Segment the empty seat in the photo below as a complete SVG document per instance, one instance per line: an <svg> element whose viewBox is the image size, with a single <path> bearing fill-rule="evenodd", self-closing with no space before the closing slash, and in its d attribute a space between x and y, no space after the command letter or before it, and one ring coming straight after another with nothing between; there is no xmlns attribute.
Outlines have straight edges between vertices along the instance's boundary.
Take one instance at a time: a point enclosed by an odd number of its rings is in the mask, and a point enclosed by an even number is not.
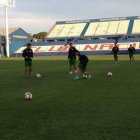
<svg viewBox="0 0 140 140"><path fill-rule="evenodd" d="M140 33L140 20L135 20L134 23L132 31L133 35L134 34Z"/></svg>
<svg viewBox="0 0 140 140"><path fill-rule="evenodd" d="M76 24L60 24L56 25L50 33L49 32L48 38L63 37L71 37L80 36L86 24L87 23L78 23Z"/></svg>

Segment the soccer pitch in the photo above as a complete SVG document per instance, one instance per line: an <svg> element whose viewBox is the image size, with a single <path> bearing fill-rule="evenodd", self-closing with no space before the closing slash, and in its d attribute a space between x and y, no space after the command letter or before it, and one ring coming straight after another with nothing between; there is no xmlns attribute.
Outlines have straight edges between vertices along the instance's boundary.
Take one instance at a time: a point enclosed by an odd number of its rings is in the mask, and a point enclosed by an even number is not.
<svg viewBox="0 0 140 140"><path fill-rule="evenodd" d="M0 59L0 133L0 140L140 140L140 60L140 55L135 55L135 61L131 63L129 61L128 55L123 55L119 56L120 60L117 65L113 62L113 56L102 55L104 56L89 56L89 63L87 69L89 73L94 77L89 80L83 79L75 81L72 80L74 75L69 75L69 64L66 56L52 57L35 57L33 63L33 71L31 77L24 78L24 63L23 58L12 58L6 59L4 58ZM32 101L24 101L24 93L28 91L34 95ZM42 79L36 79L35 77L36 73L42 74ZM108 78L107 74L110 70L114 75Z"/></svg>

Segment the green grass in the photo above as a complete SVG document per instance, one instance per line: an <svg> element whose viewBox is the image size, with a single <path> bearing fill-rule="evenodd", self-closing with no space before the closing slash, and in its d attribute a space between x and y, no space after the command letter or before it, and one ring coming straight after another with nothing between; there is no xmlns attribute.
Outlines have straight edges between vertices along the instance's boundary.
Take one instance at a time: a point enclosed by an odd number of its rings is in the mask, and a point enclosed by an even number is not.
<svg viewBox="0 0 140 140"><path fill-rule="evenodd" d="M68 75L69 70L68 67L68 61L66 61L66 57L47 57L35 58L34 63L32 77L28 78L23 78L24 64L22 58L13 58L5 59L0 59L0 140L140 140L140 66L140 61L136 61L131 64L128 60L128 56L120 56L121 61L116 65L112 60L112 56L90 56L90 61L88 66L88 70L91 75L93 75L93 79L89 80L82 80L74 81L72 80L73 76ZM33 95L33 101L24 101L24 93L29 90ZM44 76L40 79L35 79L35 73L40 73ZM113 73L113 77L108 78L106 73L110 71ZM140 60L140 55L135 56L136 60ZM55 61L55 59L59 60L61 61Z"/></svg>
<svg viewBox="0 0 140 140"><path fill-rule="evenodd" d="M67 60L67 56L63 56L59 55L61 56L55 56L51 57L53 56L41 57L34 57L34 60ZM88 56L90 60L112 60L113 59L112 55L92 55ZM23 58L19 57L12 57L10 58L0 58L0 60L7 60L5 61L10 60L23 60ZM128 55L120 55L119 58L119 60L128 60L128 58L129 60ZM140 55L135 55L135 60L140 60Z"/></svg>

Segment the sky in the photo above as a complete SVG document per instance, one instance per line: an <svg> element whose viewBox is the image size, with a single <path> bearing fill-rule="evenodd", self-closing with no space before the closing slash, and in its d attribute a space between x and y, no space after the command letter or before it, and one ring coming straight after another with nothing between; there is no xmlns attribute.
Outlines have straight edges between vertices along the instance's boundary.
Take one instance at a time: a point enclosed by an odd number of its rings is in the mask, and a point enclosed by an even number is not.
<svg viewBox="0 0 140 140"><path fill-rule="evenodd" d="M55 23L56 21L77 20L91 19L100 18L121 17L132 16L140 16L140 10L139 6L140 4L140 0L16 0L16 7L14 8L9 8L8 10L9 22L9 27L13 28L14 27L19 27L23 28L26 32L34 34L34 33L43 32L48 32L52 27ZM5 15L4 8L0 8L0 28L6 27L5 26Z"/></svg>

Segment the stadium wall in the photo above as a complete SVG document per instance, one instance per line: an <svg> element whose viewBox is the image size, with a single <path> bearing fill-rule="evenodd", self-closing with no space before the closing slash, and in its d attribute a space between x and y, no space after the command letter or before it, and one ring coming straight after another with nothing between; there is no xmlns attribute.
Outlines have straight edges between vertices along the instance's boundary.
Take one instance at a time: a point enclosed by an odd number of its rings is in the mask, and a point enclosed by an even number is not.
<svg viewBox="0 0 140 140"><path fill-rule="evenodd" d="M43 44L43 46L38 44L33 43L32 46L33 44L32 48L35 56L50 56L63 55L67 55L69 47L68 45L66 46L63 45L65 44L59 45L50 45L46 44L48 45ZM112 54L112 52L111 52L114 45L114 43L99 43L97 44L74 44L74 45L80 52L84 52L86 54L92 55L99 54L97 55L102 54ZM120 42L119 41L118 46L120 50L119 54L126 54L128 53L128 49L131 43L136 50L136 53L140 53L140 42ZM27 46L24 46L20 48L15 51L12 56L21 56L21 55L23 51L26 47Z"/></svg>

